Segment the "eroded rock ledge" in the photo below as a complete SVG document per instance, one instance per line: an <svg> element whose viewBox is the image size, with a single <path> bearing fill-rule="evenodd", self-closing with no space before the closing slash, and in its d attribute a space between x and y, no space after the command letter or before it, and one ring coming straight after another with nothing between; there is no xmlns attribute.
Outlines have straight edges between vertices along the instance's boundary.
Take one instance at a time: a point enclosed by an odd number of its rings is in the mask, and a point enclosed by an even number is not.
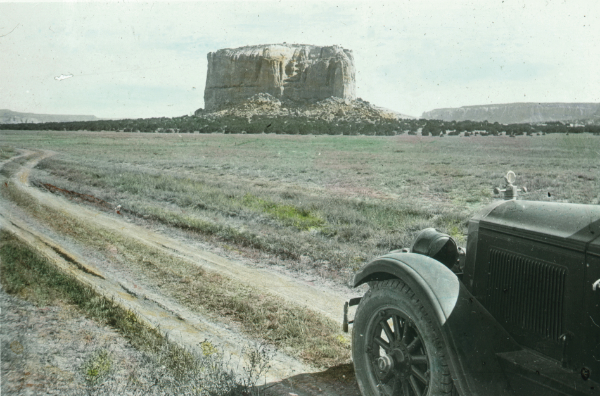
<svg viewBox="0 0 600 396"><path fill-rule="evenodd" d="M465 106L458 108L448 108L436 109L423 113L422 118L429 119L437 119L445 121L479 121L497 122L505 124L520 123L530 123L595 119L600 118L600 103L511 103L507 104L495 104L487 105Z"/></svg>
<svg viewBox="0 0 600 396"><path fill-rule="evenodd" d="M279 117L292 119L298 117L331 122L338 121L359 122L363 121L372 122L387 120L410 119L415 118L391 110L374 105L359 98L352 100L344 99L337 97L331 97L321 100L305 100L301 101L291 100L281 101L268 93L258 93L239 103L222 105L218 110L211 110L198 109L195 113L196 117L211 120L228 117L241 117L246 118L250 121L254 116Z"/></svg>
<svg viewBox="0 0 600 396"><path fill-rule="evenodd" d="M337 46L322 47L311 45L280 44L249 46L232 49L222 49L208 54L208 67L206 87L204 92L205 108L210 111L219 109L224 105L233 105L243 102L257 93L266 93L278 99L299 101L308 100L322 100L333 96L350 101L356 99L354 58L351 51Z"/></svg>

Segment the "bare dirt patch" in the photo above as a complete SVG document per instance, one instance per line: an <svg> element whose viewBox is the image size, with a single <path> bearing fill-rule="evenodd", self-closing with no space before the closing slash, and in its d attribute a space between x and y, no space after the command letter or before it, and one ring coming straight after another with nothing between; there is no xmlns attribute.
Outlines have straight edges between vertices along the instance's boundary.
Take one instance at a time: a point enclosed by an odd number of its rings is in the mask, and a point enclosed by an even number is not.
<svg viewBox="0 0 600 396"><path fill-rule="evenodd" d="M85 364L93 359L95 353L106 350L112 362L110 369L112 381L126 383L134 373L142 374L143 363L148 361L148 357L135 349L120 335L113 329L86 318L82 311L72 305L65 304L38 307L31 303L7 294L4 290L0 290L0 321L2 325L0 333L0 342L2 346L2 395L45 395L84 394L91 388L85 377Z"/></svg>

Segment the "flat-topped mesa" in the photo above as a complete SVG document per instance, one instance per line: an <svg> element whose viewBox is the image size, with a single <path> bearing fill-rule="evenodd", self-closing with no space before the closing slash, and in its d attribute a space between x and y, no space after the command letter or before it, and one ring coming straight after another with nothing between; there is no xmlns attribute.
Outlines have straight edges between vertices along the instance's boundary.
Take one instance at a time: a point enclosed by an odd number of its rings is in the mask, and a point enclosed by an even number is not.
<svg viewBox="0 0 600 396"><path fill-rule="evenodd" d="M296 100L321 100L333 96L348 100L356 100L354 59L351 51L337 46L322 47L310 45L283 44L248 46L234 49L222 49L208 54L208 68L206 85L204 96L206 110L216 110L222 105L240 103L258 93L267 93L281 100L289 99Z"/></svg>

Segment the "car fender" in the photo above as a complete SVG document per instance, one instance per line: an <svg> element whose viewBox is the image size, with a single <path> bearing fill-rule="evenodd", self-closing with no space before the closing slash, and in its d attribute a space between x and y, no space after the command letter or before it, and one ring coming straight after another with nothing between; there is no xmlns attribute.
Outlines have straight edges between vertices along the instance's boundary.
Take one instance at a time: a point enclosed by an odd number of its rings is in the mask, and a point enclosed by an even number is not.
<svg viewBox="0 0 600 396"><path fill-rule="evenodd" d="M411 253L396 253L383 256L370 263L354 276L354 288L366 282L398 278L406 282L413 291L417 288L425 294L433 309L439 322L443 325L450 315L457 301L460 281L452 271L436 260L424 255Z"/></svg>
<svg viewBox="0 0 600 396"><path fill-rule="evenodd" d="M355 275L354 282L355 287L368 282L397 278L406 283L417 296L429 304L443 337L449 358L448 362L455 385L461 395L514 395L500 362L496 354L521 349L506 331L466 288L454 273L443 264L429 257L411 253L393 253L381 257L370 263Z"/></svg>

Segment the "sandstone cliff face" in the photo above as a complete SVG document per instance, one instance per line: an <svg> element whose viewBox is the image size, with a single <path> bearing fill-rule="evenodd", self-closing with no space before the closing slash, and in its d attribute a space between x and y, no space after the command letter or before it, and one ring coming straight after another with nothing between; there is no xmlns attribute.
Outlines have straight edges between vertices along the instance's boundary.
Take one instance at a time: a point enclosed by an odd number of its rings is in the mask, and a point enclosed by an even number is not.
<svg viewBox="0 0 600 396"><path fill-rule="evenodd" d="M466 106L458 108L452 108L436 109L423 113L422 118L431 119L437 119L447 121L462 121L466 120L477 121L499 122L504 124L517 123L528 123L558 121L580 120L596 118L600 118L600 104L596 103L513 103L511 104L483 105L475 106Z"/></svg>
<svg viewBox="0 0 600 396"><path fill-rule="evenodd" d="M258 93L267 93L281 100L320 100L333 96L348 100L356 100L355 85L355 70L352 52L338 46L324 47L305 45L274 44L242 47L235 49L224 49L208 54L208 68L206 86L204 94L205 106L206 110L215 110L223 105L240 103Z"/></svg>

